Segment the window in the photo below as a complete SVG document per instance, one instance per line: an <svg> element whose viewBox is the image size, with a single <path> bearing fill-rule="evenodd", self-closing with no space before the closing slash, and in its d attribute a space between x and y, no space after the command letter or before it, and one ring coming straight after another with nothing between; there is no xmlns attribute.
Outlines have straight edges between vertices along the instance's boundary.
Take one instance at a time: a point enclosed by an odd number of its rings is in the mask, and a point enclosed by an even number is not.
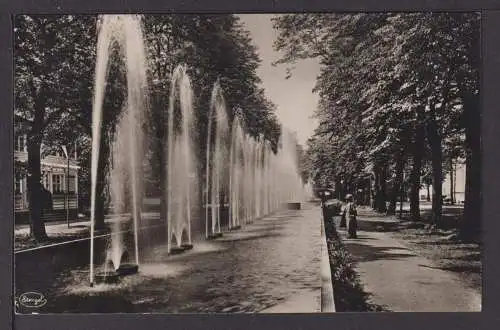
<svg viewBox="0 0 500 330"><path fill-rule="evenodd" d="M21 194L22 192L22 181L21 177L16 177L15 182L15 194Z"/></svg>
<svg viewBox="0 0 500 330"><path fill-rule="evenodd" d="M59 193L63 192L62 177L62 175L55 174L52 178L52 192L55 193Z"/></svg>
<svg viewBox="0 0 500 330"><path fill-rule="evenodd" d="M24 151L26 150L27 142L26 135L18 135L16 140L15 151Z"/></svg>
<svg viewBox="0 0 500 330"><path fill-rule="evenodd" d="M43 175L43 185L45 189L49 190L49 174L45 173Z"/></svg>

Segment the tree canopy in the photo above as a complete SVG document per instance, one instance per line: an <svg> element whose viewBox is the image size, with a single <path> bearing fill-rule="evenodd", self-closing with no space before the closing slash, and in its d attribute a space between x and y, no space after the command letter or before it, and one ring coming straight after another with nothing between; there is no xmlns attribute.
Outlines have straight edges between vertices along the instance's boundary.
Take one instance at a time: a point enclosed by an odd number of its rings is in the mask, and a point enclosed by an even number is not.
<svg viewBox="0 0 500 330"><path fill-rule="evenodd" d="M38 16L32 15L20 15L15 17L15 112L18 118L30 124L24 126L28 136L28 172L30 197L30 210L33 235L40 239L46 237L41 219L41 207L36 201L40 188L40 148L42 144L49 148L62 144L74 146L78 145L81 165L80 190L88 189L88 179L92 116L92 102L99 17L92 15ZM228 14L212 15L173 14L169 15L142 15L142 23L148 61L148 76L151 102L146 126L151 140L149 154L153 155L164 152L165 126L171 75L177 64L186 64L193 86L199 139L206 133L211 86L218 80L223 88L230 119L238 111L242 117L244 125L251 135L264 137L272 142L275 149L280 135L280 128L275 113L275 107L265 94L256 71L261 62L255 46L237 16ZM109 146L118 117L123 108L126 79L122 60L119 52L112 52L104 103L103 136L101 148L103 160L100 164L100 194L105 194L105 182ZM161 162L151 166L157 180L161 180ZM151 162L158 157L150 157ZM104 212L103 204L100 213Z"/></svg>
<svg viewBox="0 0 500 330"><path fill-rule="evenodd" d="M321 96L316 113L319 125L308 143L314 178L320 184L341 180L346 185L360 185L369 176L375 176L375 191L384 194L390 177L400 178L393 182L392 190L398 190L407 169L413 173L410 184L417 197L425 164L430 164L434 198L433 221L439 225L441 217L441 185L448 166L442 167L449 160L466 159L469 166L478 167L476 155L479 151L477 140L479 133L471 123L471 117L478 122L479 15L475 13L428 13L301 14L279 15L274 18L274 27L279 31L274 47L283 54L276 64L287 64L291 73L295 62L307 58L316 58L322 66L314 90ZM477 178L468 183L468 187L475 187L466 199L466 209L475 200L478 182ZM418 221L418 200L411 206ZM386 197L382 195L380 210L384 210ZM471 177L476 170L467 169L467 176ZM477 220L477 212L468 219Z"/></svg>

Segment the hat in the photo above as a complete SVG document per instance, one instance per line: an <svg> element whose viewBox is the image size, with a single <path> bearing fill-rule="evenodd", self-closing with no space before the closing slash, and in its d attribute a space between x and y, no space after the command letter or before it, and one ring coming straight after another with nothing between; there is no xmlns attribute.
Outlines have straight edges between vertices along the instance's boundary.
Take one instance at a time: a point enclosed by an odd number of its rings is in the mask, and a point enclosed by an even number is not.
<svg viewBox="0 0 500 330"><path fill-rule="evenodd" d="M352 200L353 198L352 194L347 194L345 198L347 200Z"/></svg>

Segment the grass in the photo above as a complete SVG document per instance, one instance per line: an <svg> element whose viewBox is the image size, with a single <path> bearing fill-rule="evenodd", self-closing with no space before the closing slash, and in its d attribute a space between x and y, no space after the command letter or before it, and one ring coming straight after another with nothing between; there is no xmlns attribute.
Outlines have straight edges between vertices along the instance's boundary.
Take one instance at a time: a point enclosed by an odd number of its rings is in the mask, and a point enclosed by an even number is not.
<svg viewBox="0 0 500 330"><path fill-rule="evenodd" d="M57 231L52 230L49 225L46 227L47 235L47 239L43 241L38 241L28 234L26 233L16 233L14 241L14 251L18 251L28 249L40 247L52 244L61 243L78 239L89 238L90 236L90 231L88 227L83 225L74 225L69 229L64 228L63 230ZM94 232L97 234L107 233L108 229L103 230Z"/></svg>
<svg viewBox="0 0 500 330"><path fill-rule="evenodd" d="M453 229L458 228L460 222L463 216L463 208L459 207L454 207L443 205L441 223L440 227L444 229ZM424 223L425 224L432 224L432 209L420 209L420 220L418 224ZM410 214L408 210L405 210L402 214L401 220L406 221L410 221ZM399 215L399 212L396 213Z"/></svg>
<svg viewBox="0 0 500 330"><path fill-rule="evenodd" d="M44 241L40 242L36 240L28 234L19 234L15 236L14 245L14 250L17 251L39 247L52 244L59 243L89 237L88 230L80 232L72 233L68 233L48 234L48 239Z"/></svg>
<svg viewBox="0 0 500 330"><path fill-rule="evenodd" d="M395 237L400 240L408 247L420 255L430 259L437 268L456 273L464 284L481 292L481 246L479 242L463 242L458 239L457 233L457 229L438 229L427 226L420 228L415 228L415 224L410 222L405 222L400 224L398 231L391 234Z"/></svg>
<svg viewBox="0 0 500 330"><path fill-rule="evenodd" d="M439 229L431 225L432 211L431 209L420 210L421 221L417 222L410 221L410 215L408 211L404 212L396 229L392 235L417 254L427 258L432 261L436 268L456 273L465 285L477 290L481 292L481 244L479 238L472 241L464 242L459 239L458 231L458 227L463 217L463 207L443 205L442 222ZM377 213L377 217L388 218L389 216Z"/></svg>
<svg viewBox="0 0 500 330"><path fill-rule="evenodd" d="M48 224L45 226L48 239L42 241L38 241L31 237L23 227L21 232L15 233L14 246L14 250L17 251L39 247L52 244L70 241L78 239L89 238L90 236L90 226L85 224L71 224L69 229L65 226L60 224ZM96 235L108 233L110 224L107 223L105 228L101 230L96 229L95 232ZM126 222L120 224L120 230L126 231L130 230L131 223Z"/></svg>
<svg viewBox="0 0 500 330"><path fill-rule="evenodd" d="M370 294L366 293L363 288L358 276L354 269L354 264L350 254L342 242L335 227L333 220L325 220L325 232L331 268L336 312L371 312L390 311L384 307L375 304L370 301Z"/></svg>

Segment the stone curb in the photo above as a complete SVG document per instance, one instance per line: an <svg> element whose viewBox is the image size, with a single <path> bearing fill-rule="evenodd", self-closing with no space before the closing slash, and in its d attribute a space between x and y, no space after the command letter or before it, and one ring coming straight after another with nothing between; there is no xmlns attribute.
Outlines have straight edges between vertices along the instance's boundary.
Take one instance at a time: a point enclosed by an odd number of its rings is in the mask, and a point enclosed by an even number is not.
<svg viewBox="0 0 500 330"><path fill-rule="evenodd" d="M332 279L331 274L331 270L327 245L324 224L324 220L321 218L321 278L322 285L321 290L321 312L328 313L336 312L334 298Z"/></svg>

